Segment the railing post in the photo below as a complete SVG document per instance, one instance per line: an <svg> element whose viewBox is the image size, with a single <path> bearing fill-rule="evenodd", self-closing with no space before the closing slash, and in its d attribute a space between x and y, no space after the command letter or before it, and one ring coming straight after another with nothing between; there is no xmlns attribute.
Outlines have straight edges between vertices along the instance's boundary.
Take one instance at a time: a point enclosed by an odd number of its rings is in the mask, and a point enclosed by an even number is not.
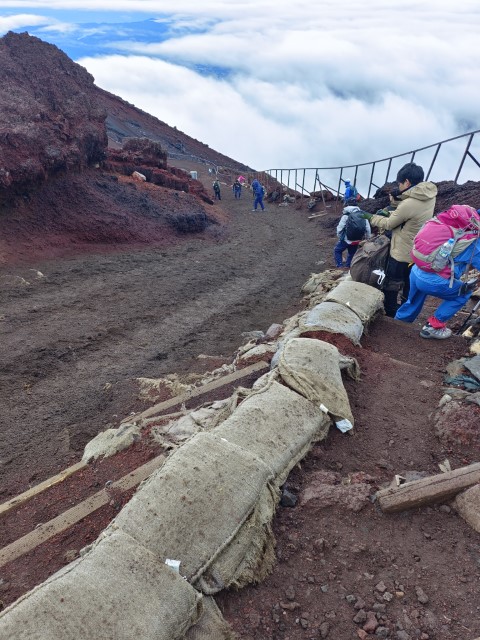
<svg viewBox="0 0 480 640"><path fill-rule="evenodd" d="M457 183L458 178L463 167L464 162L468 153L469 153L469 149L474 135L474 133L471 133L466 148L459 167L456 175L454 181L455 186Z"/></svg>
<svg viewBox="0 0 480 640"><path fill-rule="evenodd" d="M385 184L388 183L389 176L392 162L392 158L390 158L389 161L387 168L387 171L385 180Z"/></svg>
<svg viewBox="0 0 480 640"><path fill-rule="evenodd" d="M376 164L376 162L373 162L372 165L372 169L369 184L367 199L370 197L371 187L373 182L373 178Z"/></svg>

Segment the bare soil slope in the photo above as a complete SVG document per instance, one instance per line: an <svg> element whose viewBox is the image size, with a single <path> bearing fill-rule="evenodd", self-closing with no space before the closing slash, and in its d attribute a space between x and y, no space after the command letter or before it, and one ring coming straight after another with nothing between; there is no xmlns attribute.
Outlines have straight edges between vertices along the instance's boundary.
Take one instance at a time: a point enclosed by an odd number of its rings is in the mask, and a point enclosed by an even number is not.
<svg viewBox="0 0 480 640"><path fill-rule="evenodd" d="M198 354L222 356L228 361L242 340L241 333L280 322L300 308L300 288L310 273L333 266L332 254L339 211L328 209L326 216L309 222L307 208L268 206L265 213L252 214L249 194L235 202L229 184L224 184L222 202L211 206L192 194L134 180L87 164L81 171L50 173L2 209L0 284L0 432L0 500L16 494L78 460L87 441L104 428L117 425L129 412L144 408L133 379L201 369ZM447 363L466 353L466 343L458 336L446 342L422 341L417 334L422 319L410 327L382 317L372 327L360 349L334 339L342 351L357 357L362 370L361 382L345 381L356 420L356 433L352 438L333 430L292 473L287 485L297 496L309 487L316 497L279 509L274 525L277 541L277 564L272 575L261 585L221 595L218 603L239 636L250 640L326 638L336 640L372 637L431 640L471 640L480 634L479 583L480 539L447 504L386 517L371 502L359 504L348 492L348 487L367 483L373 492L399 472L437 473L438 463L448 457L453 468L479 459L479 444L441 443L433 433L432 414L442 394L441 384ZM69 560L54 547L48 553L29 556L21 572L0 578L0 598L6 603ZM145 135L159 125L133 107L113 100L110 120L124 137L132 126ZM450 183L440 186L437 212L458 201L480 207L479 183L457 187ZM76 553L115 512L116 505L97 522L82 523L66 544ZM201 233L182 235L171 217L202 213L209 219ZM208 190L212 183L205 164L198 164L199 176ZM192 147L189 156L202 154L209 160L208 148ZM384 203L370 200L363 205L372 211ZM472 407L472 423L478 424L478 407ZM188 144L170 132L173 144ZM220 157L213 151L209 161L219 164ZM177 161L185 169L193 168L183 160Z"/></svg>

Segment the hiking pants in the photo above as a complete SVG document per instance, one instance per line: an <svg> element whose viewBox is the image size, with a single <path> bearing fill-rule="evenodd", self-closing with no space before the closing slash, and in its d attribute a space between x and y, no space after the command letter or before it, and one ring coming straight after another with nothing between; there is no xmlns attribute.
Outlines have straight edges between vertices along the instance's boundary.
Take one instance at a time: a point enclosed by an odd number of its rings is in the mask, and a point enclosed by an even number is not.
<svg viewBox="0 0 480 640"><path fill-rule="evenodd" d="M429 295L445 300L439 306L433 314L435 318L441 322L445 322L455 315L466 303L472 295L472 291L460 296L459 291L462 284L460 280L454 279L452 287L449 287L450 280L442 277L434 273L429 273L421 270L418 266L414 265L411 271L410 278L410 290L408 299L397 311L395 318L402 321L411 323L415 320L421 311L427 296Z"/></svg>
<svg viewBox="0 0 480 640"><path fill-rule="evenodd" d="M264 208L263 199L263 195L261 194L255 194L255 197L253 207L256 211L258 204L261 208L263 212Z"/></svg>
<svg viewBox="0 0 480 640"><path fill-rule="evenodd" d="M348 251L345 266L350 267L351 261L358 248L358 245L349 244L344 240L340 239L337 243L334 248L334 254L335 262L337 267L343 267L343 253L346 249Z"/></svg>
<svg viewBox="0 0 480 640"><path fill-rule="evenodd" d="M410 269L407 262L401 262L389 256L385 270L385 280L383 284L384 304L385 314L390 317L395 317L397 311L400 305L398 301L398 296L400 291L402 292L401 297L402 304L408 298L410 286Z"/></svg>

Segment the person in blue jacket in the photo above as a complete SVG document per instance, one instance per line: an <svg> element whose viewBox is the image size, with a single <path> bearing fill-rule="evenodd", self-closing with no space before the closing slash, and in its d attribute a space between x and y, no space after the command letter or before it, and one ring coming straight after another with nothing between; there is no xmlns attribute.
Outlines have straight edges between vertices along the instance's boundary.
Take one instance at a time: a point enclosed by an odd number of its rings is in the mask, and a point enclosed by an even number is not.
<svg viewBox="0 0 480 640"><path fill-rule="evenodd" d="M478 235L480 228L480 214L466 205L454 205L451 209L457 209L459 214L458 219L462 228L470 228L477 237L458 255L453 257L454 268L453 279L437 273L422 270L417 264L413 265L410 275L410 288L407 301L396 311L395 319L410 323L414 321L420 313L428 295L444 300L429 318L420 332L421 338L448 339L452 334L452 330L445 325L469 300L473 292L478 286L478 280L474 279L468 283L459 279L470 269L480 270L480 242ZM462 208L471 219L462 221L460 217ZM441 220L443 212L436 217Z"/></svg>
<svg viewBox="0 0 480 640"><path fill-rule="evenodd" d="M343 199L344 203L346 203L351 200L352 201L356 201L357 195L358 194L357 190L355 186L351 185L351 181L347 178L344 182L345 186L344 198Z"/></svg>
<svg viewBox="0 0 480 640"><path fill-rule="evenodd" d="M263 212L265 208L263 201L264 193L264 189L257 179L254 179L251 185L253 192L254 196L254 200L252 212L257 211L257 207L260 206Z"/></svg>

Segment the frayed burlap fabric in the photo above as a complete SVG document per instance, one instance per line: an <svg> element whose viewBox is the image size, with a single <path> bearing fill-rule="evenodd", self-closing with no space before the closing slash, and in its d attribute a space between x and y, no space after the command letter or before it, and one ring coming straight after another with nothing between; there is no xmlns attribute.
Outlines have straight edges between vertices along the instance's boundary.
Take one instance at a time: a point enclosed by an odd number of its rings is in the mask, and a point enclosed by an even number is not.
<svg viewBox="0 0 480 640"><path fill-rule="evenodd" d="M343 281L326 295L325 302L334 302L343 305L354 312L360 319L363 324L370 322L373 318L383 307L383 303L384 297L382 292L377 289L366 284L352 281Z"/></svg>
<svg viewBox="0 0 480 640"><path fill-rule="evenodd" d="M330 420L318 407L297 393L271 378L266 385L245 399L231 416L215 429L215 434L224 438L255 454L259 458L273 471L277 487L283 484L290 471L306 454L313 443L327 436Z"/></svg>
<svg viewBox="0 0 480 640"><path fill-rule="evenodd" d="M129 640L175 640L183 638L190 627L197 622L202 613L202 596L176 572L159 561L157 557L123 532L117 532L102 535L86 554L52 576L45 582L22 597L0 614L0 639L5 640L96 640L104 639Z"/></svg>
<svg viewBox="0 0 480 640"><path fill-rule="evenodd" d="M335 421L342 419L347 419L353 424L354 420L350 407L348 396L344 387L341 372L341 363L345 364L350 360L347 366L347 373L353 378L358 377L358 365L355 359L348 359L341 355L336 347L330 344L319 340L304 338L294 338L285 344L280 355L278 366L278 370L281 377L287 385L313 403L324 405Z"/></svg>
<svg viewBox="0 0 480 640"><path fill-rule="evenodd" d="M210 595L232 585L241 586L258 574L260 580L268 572L273 558L265 558L264 550L272 547L270 525L277 499L276 491L271 483L273 474L269 467L254 454L210 432L197 434L171 455L160 469L145 482L111 525L122 529L151 551L162 561L169 559L180 561L180 572L187 580ZM265 562L269 565L267 569L262 568Z"/></svg>
<svg viewBox="0 0 480 640"><path fill-rule="evenodd" d="M185 640L235 640L237 636L225 620L213 597L203 597L203 613L197 624L191 627L185 636Z"/></svg>
<svg viewBox="0 0 480 640"><path fill-rule="evenodd" d="M300 321L299 332L301 335L313 332L320 331L345 335L352 343L358 345L363 332L363 324L358 315L346 306L335 302L322 302L310 310Z"/></svg>

